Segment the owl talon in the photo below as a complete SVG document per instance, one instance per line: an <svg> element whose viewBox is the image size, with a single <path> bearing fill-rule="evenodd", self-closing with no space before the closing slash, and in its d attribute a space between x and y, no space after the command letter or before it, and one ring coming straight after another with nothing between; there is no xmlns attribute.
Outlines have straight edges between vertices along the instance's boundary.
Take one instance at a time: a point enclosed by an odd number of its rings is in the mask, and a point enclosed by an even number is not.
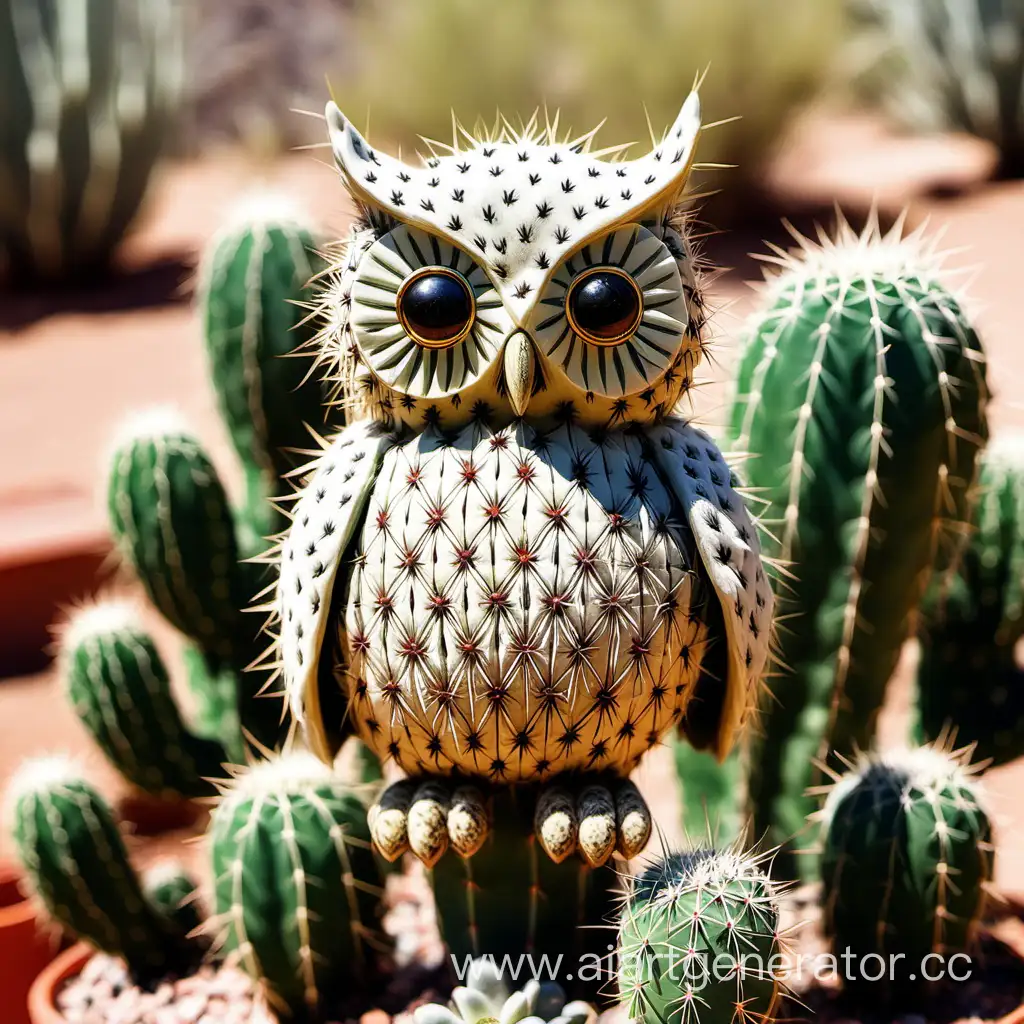
<svg viewBox="0 0 1024 1024"><path fill-rule="evenodd" d="M409 847L408 824L408 815L415 791L415 784L407 780L402 780L386 788L381 794L378 802L369 808L368 819L372 840L379 853L390 862L397 860Z"/></svg>
<svg viewBox="0 0 1024 1024"><path fill-rule="evenodd" d="M450 785L439 778L401 780L384 790L377 804L370 808L368 819L374 845L385 859L393 862L406 851L410 851L429 868L434 866L450 846L460 856L469 857L478 852L489 834L489 820L485 796L475 785L461 785L452 792Z"/></svg>
<svg viewBox="0 0 1024 1024"><path fill-rule="evenodd" d="M603 784L586 784L575 798L565 786L556 784L546 788L538 799L534 823L536 836L542 848L555 863L561 863L576 850L591 867L603 866L616 851L627 860L637 856L647 843L651 832L651 817L645 802L634 784L624 779L610 786Z"/></svg>

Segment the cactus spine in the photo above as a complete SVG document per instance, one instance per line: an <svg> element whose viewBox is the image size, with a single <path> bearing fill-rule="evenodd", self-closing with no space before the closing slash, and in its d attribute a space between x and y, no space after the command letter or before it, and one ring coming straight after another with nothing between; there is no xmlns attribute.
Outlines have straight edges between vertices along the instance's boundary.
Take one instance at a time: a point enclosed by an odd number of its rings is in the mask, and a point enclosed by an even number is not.
<svg viewBox="0 0 1024 1024"><path fill-rule="evenodd" d="M61 673L71 705L107 758L129 782L146 791L163 796L211 796L215 791L210 779L222 776L222 765L231 758L219 742L192 734L184 722L173 697L167 670L149 635L143 630L135 607L125 601L108 601L80 610L70 621L61 640Z"/></svg>
<svg viewBox="0 0 1024 1024"><path fill-rule="evenodd" d="M142 200L178 96L181 65L178 0L89 0L88 4L69 0L9 0L0 7L0 262L17 278L75 276L101 270L133 219Z"/></svg>
<svg viewBox="0 0 1024 1024"><path fill-rule="evenodd" d="M922 988L921 962L930 953L952 954L970 948L985 903L987 883L992 880L994 856L989 822L963 759L932 746L862 758L856 769L839 779L829 794L821 814L823 824L822 880L825 931L837 955L849 950L858 959L876 953L893 966L888 995L897 998ZM870 985L874 1001L878 985Z"/></svg>
<svg viewBox="0 0 1024 1024"><path fill-rule="evenodd" d="M593 1007L582 1001L567 1002L564 989L556 982L540 982L533 978L520 990L511 994L494 960L484 957L472 961L465 973L465 984L454 988L449 1006L430 1004L420 1006L413 1013L414 1024L482 1024L486 1021L499 1021L503 1024L585 1024L598 1016Z"/></svg>
<svg viewBox="0 0 1024 1024"><path fill-rule="evenodd" d="M979 499L973 519L974 528L958 574L946 587L932 587L926 603L921 656L918 672L918 709L923 737L934 741L953 728L959 744L974 744L974 758L1002 765L1024 753L1024 675L1015 662L1015 646L1024 634L1024 437L1018 434L1000 435L984 453L979 484Z"/></svg>
<svg viewBox="0 0 1024 1024"><path fill-rule="evenodd" d="M800 237L800 257L781 257L782 271L768 284L766 307L757 319L742 361L732 420L735 448L752 456L744 467L750 486L766 500L767 552L789 563L793 578L780 588L780 614L792 622L780 635L781 671L773 685L774 699L764 705L764 739L753 743L751 786L755 831L774 845L797 836L814 804L803 794L814 779L813 760L870 746L884 693L934 562L946 569L957 556L969 507L977 453L986 436L986 385L981 344L958 302L938 280L939 256L918 232L902 238L902 224L883 237L873 225L859 238L844 222L835 241L823 238L820 246Z"/></svg>
<svg viewBox="0 0 1024 1024"><path fill-rule="evenodd" d="M146 895L131 866L118 828L108 805L65 758L42 758L25 762L11 783L7 796L7 817L14 845L26 876L52 918L82 939L107 952L123 957L134 979L145 983L195 966L203 947L189 939L179 920L168 914Z"/></svg>
<svg viewBox="0 0 1024 1024"><path fill-rule="evenodd" d="M776 976L781 965L778 914L778 891L761 870L759 860L732 849L717 851L708 849L670 855L633 881L625 899L619 933L619 992L627 1002L629 1020L650 1024L682 1024L693 1021L729 1022L755 1018L768 1024L773 1020L781 988Z"/></svg>
<svg viewBox="0 0 1024 1024"><path fill-rule="evenodd" d="M315 1018L319 1010L352 985L364 983L373 971L381 877L372 851L364 804L311 754L296 753L259 764L234 778L214 812L208 834L220 944L255 979L263 981L274 1004L301 1019Z"/></svg>
<svg viewBox="0 0 1024 1024"><path fill-rule="evenodd" d="M887 88L895 113L903 120L922 127L965 131L992 142L999 151L999 177L1024 177L1024 17L1018 0L869 0L868 6L899 62L896 86Z"/></svg>

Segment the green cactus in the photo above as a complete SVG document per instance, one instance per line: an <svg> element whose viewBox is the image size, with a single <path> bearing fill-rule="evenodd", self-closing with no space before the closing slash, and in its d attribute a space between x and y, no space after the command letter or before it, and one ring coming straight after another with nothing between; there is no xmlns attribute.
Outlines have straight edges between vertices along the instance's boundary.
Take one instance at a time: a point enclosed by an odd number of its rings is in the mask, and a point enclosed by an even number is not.
<svg viewBox="0 0 1024 1024"><path fill-rule="evenodd" d="M211 796L217 791L210 780L223 775L222 766L233 759L221 743L193 734L183 721L173 696L167 670L152 640L142 626L136 609L130 602L109 600L81 609L70 620L61 638L60 672L70 704L106 757L129 782L143 790L164 797L184 796L191 797Z"/></svg>
<svg viewBox="0 0 1024 1024"><path fill-rule="evenodd" d="M597 1018L596 1010L588 1003L581 1001L567 1002L565 990L555 981L540 982L534 977L520 991L510 992L500 969L492 958L482 957L463 964L460 978L464 983L453 990L450 1005L428 1004L417 1007L413 1014L414 1024L484 1024L489 1021L499 1021L503 1024L584 1024Z"/></svg>
<svg viewBox="0 0 1024 1024"><path fill-rule="evenodd" d="M1003 765L1024 753L1024 674L1016 663L1015 648L1024 633L1024 437L1013 434L999 437L984 453L972 534L958 573L947 586L931 588L925 605L921 657L918 670L918 709L922 738L934 741L954 729L957 743L975 745L974 758Z"/></svg>
<svg viewBox="0 0 1024 1024"><path fill-rule="evenodd" d="M158 862L145 871L142 878L143 890L150 901L161 913L172 921L180 933L198 941L203 929L203 921L196 898L198 886L195 880L180 863L174 860L166 860Z"/></svg>
<svg viewBox="0 0 1024 1024"><path fill-rule="evenodd" d="M712 753L695 749L682 737L673 734L668 741L672 752L676 775L680 788L682 823L685 835L692 840L707 839L716 845L733 843L742 833L745 780L745 759L741 747L736 747L724 762L720 762Z"/></svg>
<svg viewBox="0 0 1024 1024"><path fill-rule="evenodd" d="M859 237L843 222L837 238L817 245L800 237L800 256L782 258L783 271L768 283L766 308L759 314L741 364L732 421L735 450L751 454L744 468L750 487L765 500L766 552L788 565L786 580L778 588L780 670L764 705L762 735L753 737L750 785L755 833L774 845L792 841L796 849L810 844L804 819L815 807L805 791L815 780L814 760L869 747L885 689L934 564L948 570L958 555L969 513L977 454L986 437L984 360L978 337L957 300L938 280L939 256L918 232L902 238L902 224L883 237L873 224ZM776 864L789 876L796 865L782 858ZM814 859L800 859L810 874Z"/></svg>
<svg viewBox="0 0 1024 1024"><path fill-rule="evenodd" d="M189 937L178 918L168 914L146 895L129 861L118 827L107 804L66 758L41 758L25 762L10 784L6 801L7 818L15 849L30 884L52 918L80 938L105 951L124 958L135 981L147 983L194 968L204 949Z"/></svg>
<svg viewBox="0 0 1024 1024"><path fill-rule="evenodd" d="M319 252L317 235L285 201L267 195L248 201L211 243L200 265L198 291L210 373L224 421L242 465L246 483L246 500L238 515L239 544L246 557L264 553L265 539L282 531L287 523L268 498L282 496L281 478L296 468L295 450L309 449L313 440L307 427L319 432L325 429L326 404L318 377L312 373L312 358L296 358L316 337L317 327L310 317L311 297L306 286L327 267Z"/></svg>
<svg viewBox="0 0 1024 1024"><path fill-rule="evenodd" d="M69 277L95 273L103 268L134 217L143 198L178 98L181 69L181 27L177 0L8 0L0 6L0 274L6 268L16 279Z"/></svg>
<svg viewBox="0 0 1024 1024"><path fill-rule="evenodd" d="M365 807L359 798L311 754L297 752L258 764L230 782L213 814L208 834L220 947L235 958L253 978L263 981L274 1004L301 1019L313 1018L337 996L366 983L375 971L375 950L382 947L377 934L381 876L371 847Z"/></svg>
<svg viewBox="0 0 1024 1024"><path fill-rule="evenodd" d="M166 693L158 698L165 715L146 724L163 732L136 731L129 750L109 733L95 710L105 705L130 706L123 693L115 702L110 673L81 659L74 687L75 704L101 747L133 782L152 792L172 791L188 797L209 792L207 762L244 761L247 735L261 748L276 749L287 734L282 701L264 694L267 674L246 671L260 660L268 647L260 616L246 611L271 580L259 559L285 521L272 500L290 490L283 478L297 462L293 451L313 443L308 429L324 432L327 404L311 358L293 358L315 334L301 307L310 301L309 281L322 267L312 231L276 199L250 200L212 243L200 271L200 302L211 374L226 424L242 464L246 487L245 500L235 508L203 447L174 413L155 409L130 420L113 451L107 487L107 508L116 545L161 614L189 640L183 657L196 704L195 737L188 736ZM170 767L162 763L170 734L180 735L182 751L195 750L200 773L186 771L182 759ZM141 682L137 673L128 672L128 684Z"/></svg>
<svg viewBox="0 0 1024 1024"><path fill-rule="evenodd" d="M925 982L920 968L924 957L933 952L948 955L970 949L985 904L987 883L992 880L994 856L989 822L963 759L932 746L862 758L856 768L838 780L824 804L822 861L824 928L837 956L849 950L859 964L865 956L879 954L893 972L881 990L877 983L868 984L864 995L875 1003L883 990L890 999L919 995ZM852 971L847 982L856 991L860 972Z"/></svg>
<svg viewBox="0 0 1024 1024"><path fill-rule="evenodd" d="M965 131L993 143L999 151L998 176L1024 178L1024 9L1018 0L864 0L863 6L878 35L882 85L890 110L903 122L917 128Z"/></svg>
<svg viewBox="0 0 1024 1024"><path fill-rule="evenodd" d="M499 961L507 954L514 959L524 954L588 961L607 956L607 932L600 926L613 922L620 882L613 867L590 868L581 858L573 855L558 865L540 848L536 838L534 817L540 786L525 784L491 789L488 818L492 825L483 846L467 858L450 849L431 869L431 880L442 936L451 955L459 961L485 956ZM599 978L578 977L571 988L575 994L591 995Z"/></svg>
<svg viewBox="0 0 1024 1024"><path fill-rule="evenodd" d="M633 880L624 900L619 936L619 994L627 1003L629 1020L646 1024L682 1024L713 1021L723 1024L750 1018L770 1024L777 1010L780 988L777 976L783 963L779 934L779 889L761 871L760 860L733 849L718 851L708 849L670 855Z"/></svg>

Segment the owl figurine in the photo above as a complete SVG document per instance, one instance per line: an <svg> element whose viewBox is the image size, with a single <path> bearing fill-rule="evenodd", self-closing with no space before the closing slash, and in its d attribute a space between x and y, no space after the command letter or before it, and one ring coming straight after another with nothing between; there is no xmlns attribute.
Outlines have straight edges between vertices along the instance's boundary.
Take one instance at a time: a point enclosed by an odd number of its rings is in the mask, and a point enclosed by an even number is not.
<svg viewBox="0 0 1024 1024"><path fill-rule="evenodd" d="M518 132L504 121L483 140L470 135L413 166L373 149L333 103L326 112L335 161L360 217L328 281L322 349L340 386L363 411L326 446L297 502L283 545L275 606L278 660L293 712L315 752L330 759L350 732L408 776L385 790L370 815L374 843L389 860L409 849L430 867L449 849L470 858L488 836L488 789L531 783L537 792L534 827L540 846L556 863L578 852L592 867L640 852L651 832L650 815L627 775L670 728L679 727L693 745L725 756L754 704L768 649L773 603L755 528L723 456L709 436L674 413L700 361L705 314L680 205L700 130L699 101L694 92L663 139L641 158L628 160L592 151L592 135L568 141L535 117Z"/></svg>

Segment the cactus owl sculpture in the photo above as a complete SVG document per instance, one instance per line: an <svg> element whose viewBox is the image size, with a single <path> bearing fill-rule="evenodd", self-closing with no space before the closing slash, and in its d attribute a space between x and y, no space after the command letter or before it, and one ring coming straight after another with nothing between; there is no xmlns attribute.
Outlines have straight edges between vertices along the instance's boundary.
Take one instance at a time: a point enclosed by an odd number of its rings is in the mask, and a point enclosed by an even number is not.
<svg viewBox="0 0 1024 1024"><path fill-rule="evenodd" d="M373 841L389 860L409 849L431 867L450 849L468 862L482 850L509 789L529 795L531 835L556 864L579 852L590 869L639 852L651 833L647 808L626 775L669 728L681 727L693 744L725 755L752 705L768 650L772 601L754 526L721 453L705 433L672 414L702 355L703 304L680 205L700 128L699 103L694 93L664 137L643 158L613 161L591 148L593 134L567 142L535 119L516 132L504 121L484 138L433 149L424 166L409 166L373 149L332 103L326 112L336 164L361 216L329 275L323 306L322 352L350 409L350 423L327 446L297 503L283 546L276 607L279 661L294 712L315 751L329 758L349 730L410 776L384 792L371 814Z"/></svg>

